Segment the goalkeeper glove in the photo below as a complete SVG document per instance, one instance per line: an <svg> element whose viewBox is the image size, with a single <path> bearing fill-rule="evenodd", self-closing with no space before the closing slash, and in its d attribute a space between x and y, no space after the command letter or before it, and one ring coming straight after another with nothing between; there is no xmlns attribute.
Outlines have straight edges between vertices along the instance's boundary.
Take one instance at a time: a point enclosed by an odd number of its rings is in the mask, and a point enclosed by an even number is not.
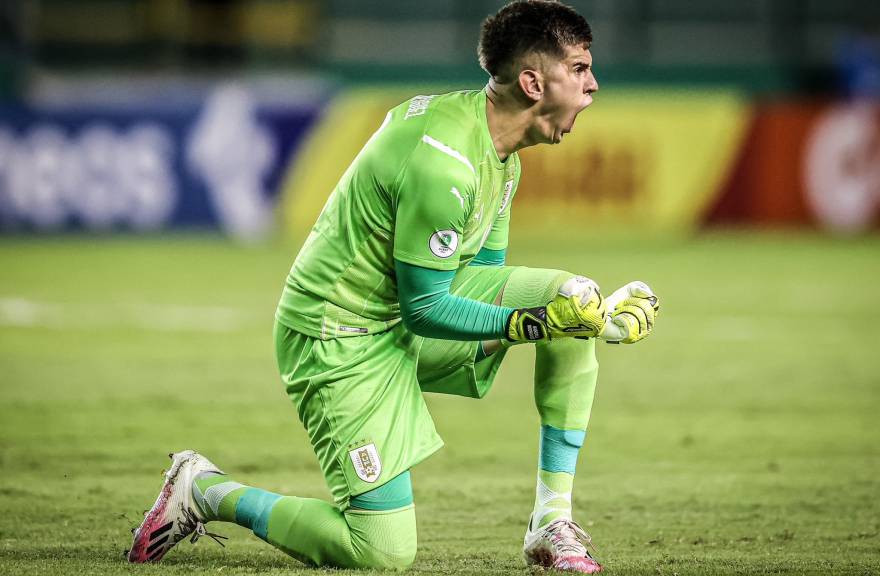
<svg viewBox="0 0 880 576"><path fill-rule="evenodd" d="M608 319L599 337L611 343L622 343L631 344L643 339L651 334L656 316L659 311L659 301L648 285L642 282L634 281L617 290L607 299L608 313Z"/></svg>
<svg viewBox="0 0 880 576"><path fill-rule="evenodd" d="M596 283L584 277L576 276L565 283L551 302L544 307L516 309L509 317L506 332L507 339L511 341L528 341L551 340L555 338L568 337L588 338L597 336L601 332L606 320L606 306Z"/></svg>

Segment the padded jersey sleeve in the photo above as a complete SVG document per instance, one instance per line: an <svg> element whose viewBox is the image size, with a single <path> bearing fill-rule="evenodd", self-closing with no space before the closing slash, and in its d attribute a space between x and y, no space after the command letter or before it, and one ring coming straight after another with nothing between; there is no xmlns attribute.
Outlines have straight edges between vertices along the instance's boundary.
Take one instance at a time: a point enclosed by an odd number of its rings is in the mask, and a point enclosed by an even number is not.
<svg viewBox="0 0 880 576"><path fill-rule="evenodd" d="M476 186L476 176L468 161L450 149L444 150L442 143L431 144L424 137L413 152L397 179L395 224L393 256L399 261L435 270L456 270L459 265L462 235L471 208Z"/></svg>

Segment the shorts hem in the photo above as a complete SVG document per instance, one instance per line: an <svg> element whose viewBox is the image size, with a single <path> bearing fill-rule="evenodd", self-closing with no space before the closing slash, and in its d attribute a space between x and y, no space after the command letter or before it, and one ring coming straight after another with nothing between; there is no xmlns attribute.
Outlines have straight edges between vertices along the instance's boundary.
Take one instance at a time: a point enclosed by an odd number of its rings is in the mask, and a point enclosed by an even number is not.
<svg viewBox="0 0 880 576"><path fill-rule="evenodd" d="M444 445L444 441L438 437L438 440L422 451L406 466L404 466L390 474L388 479L380 484L371 485L366 489L358 491L354 491L349 488L348 493L341 499L336 499L336 504L339 509L343 511L350 511L350 499L354 497L380 487L400 474L411 469L441 449Z"/></svg>
<svg viewBox="0 0 880 576"><path fill-rule="evenodd" d="M411 509L415 507L414 503L413 503L397 508L386 510L368 510L348 507L345 512L349 514L368 515L372 516L392 514Z"/></svg>

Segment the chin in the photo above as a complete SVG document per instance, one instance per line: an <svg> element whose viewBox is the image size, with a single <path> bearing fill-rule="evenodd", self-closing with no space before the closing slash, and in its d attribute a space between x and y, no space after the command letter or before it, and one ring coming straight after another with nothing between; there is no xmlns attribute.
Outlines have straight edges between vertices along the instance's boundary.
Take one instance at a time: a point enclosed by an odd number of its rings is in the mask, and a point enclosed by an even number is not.
<svg viewBox="0 0 880 576"><path fill-rule="evenodd" d="M554 132L548 139L548 143L553 144L557 144L561 142L565 133L565 132L561 131Z"/></svg>

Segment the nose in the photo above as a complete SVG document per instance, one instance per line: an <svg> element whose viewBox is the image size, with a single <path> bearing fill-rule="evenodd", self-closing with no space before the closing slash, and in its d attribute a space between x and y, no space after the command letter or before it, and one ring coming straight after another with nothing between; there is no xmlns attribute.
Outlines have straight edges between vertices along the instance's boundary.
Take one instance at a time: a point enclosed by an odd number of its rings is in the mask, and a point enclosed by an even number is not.
<svg viewBox="0 0 880 576"><path fill-rule="evenodd" d="M593 73L591 73L586 83L585 92L590 93L595 92L599 90L599 85Z"/></svg>

